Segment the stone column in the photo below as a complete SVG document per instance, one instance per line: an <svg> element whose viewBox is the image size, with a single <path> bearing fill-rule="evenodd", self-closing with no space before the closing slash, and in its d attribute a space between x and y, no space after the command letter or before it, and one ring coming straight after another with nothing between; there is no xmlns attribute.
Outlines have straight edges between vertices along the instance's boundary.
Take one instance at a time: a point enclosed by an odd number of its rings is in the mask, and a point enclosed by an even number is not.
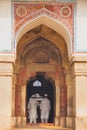
<svg viewBox="0 0 87 130"><path fill-rule="evenodd" d="M21 120L22 126L26 125L26 85L22 85L24 86L21 86Z"/></svg>
<svg viewBox="0 0 87 130"><path fill-rule="evenodd" d="M16 122L16 126L19 127L21 126L21 86L19 85L20 86L16 85L15 88L15 110Z"/></svg>
<svg viewBox="0 0 87 130"><path fill-rule="evenodd" d="M60 67L60 76L59 74L60 78L60 125L64 127L66 126L66 115L67 107L66 109L67 105L67 98L66 100L67 95L66 90L67 92L67 87L65 83L65 68L61 66Z"/></svg>
<svg viewBox="0 0 87 130"><path fill-rule="evenodd" d="M73 77L73 85L74 91L73 95L74 109L73 109L75 120L75 128L72 130L87 130L87 56L77 56L72 60L74 60L73 69L74 70Z"/></svg>
<svg viewBox="0 0 87 130"><path fill-rule="evenodd" d="M11 127L12 111L12 85L13 71L13 67L12 63L14 62L14 57L11 56L15 54L5 53L4 52L2 53L0 53L0 129L3 130L9 130ZM0 25L1 29L0 42L1 40L0 49L1 52L4 50L8 50L7 51L11 50L12 45L11 38L12 35L10 34L12 33L11 28L12 27L11 24L11 0L0 0Z"/></svg>
<svg viewBox="0 0 87 130"><path fill-rule="evenodd" d="M59 120L60 112L60 91L59 80L56 80L55 84L56 88L56 95L55 99L56 97L55 104L55 125L60 125L60 118Z"/></svg>
<svg viewBox="0 0 87 130"><path fill-rule="evenodd" d="M56 65L55 78L55 88L56 86L55 91L56 91L55 94L56 94L55 97L55 125L60 125L60 85L59 72L59 67L57 63Z"/></svg>
<svg viewBox="0 0 87 130"><path fill-rule="evenodd" d="M15 109L15 86L13 82L12 93L12 119L13 117L12 122L12 126L13 128L16 124Z"/></svg>
<svg viewBox="0 0 87 130"><path fill-rule="evenodd" d="M67 92L67 111L66 124L67 127L72 128L73 122L73 97L74 89L72 83L72 77L71 79L72 75L72 74L70 70L72 69L69 70L68 68L66 71L66 78Z"/></svg>
<svg viewBox="0 0 87 130"><path fill-rule="evenodd" d="M9 130L12 126L12 83L13 79L12 81L13 75L13 65L12 60L14 60L14 58L12 59L13 58L9 56L11 55L7 56L3 55L1 56L0 57L0 129L3 130ZM4 60L6 62L1 62Z"/></svg>

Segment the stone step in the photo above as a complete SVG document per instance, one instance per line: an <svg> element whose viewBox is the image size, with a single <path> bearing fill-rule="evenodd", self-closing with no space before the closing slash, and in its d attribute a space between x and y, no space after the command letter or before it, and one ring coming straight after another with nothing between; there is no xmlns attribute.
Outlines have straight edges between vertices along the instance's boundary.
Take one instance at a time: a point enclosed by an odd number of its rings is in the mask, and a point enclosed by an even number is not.
<svg viewBox="0 0 87 130"><path fill-rule="evenodd" d="M13 130L72 130L69 128L12 128L14 129L10 129Z"/></svg>
<svg viewBox="0 0 87 130"><path fill-rule="evenodd" d="M69 128L64 128L60 126L49 126L43 125L45 126L33 126L35 125L30 126L26 125L26 126L15 128L11 129L14 130L72 130Z"/></svg>

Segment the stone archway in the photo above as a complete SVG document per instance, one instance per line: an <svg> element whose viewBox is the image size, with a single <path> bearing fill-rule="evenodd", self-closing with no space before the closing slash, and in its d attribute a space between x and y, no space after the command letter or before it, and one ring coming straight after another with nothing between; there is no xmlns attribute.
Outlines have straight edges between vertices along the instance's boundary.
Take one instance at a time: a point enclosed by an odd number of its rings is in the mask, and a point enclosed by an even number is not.
<svg viewBox="0 0 87 130"><path fill-rule="evenodd" d="M65 126L65 120L67 116L67 93L66 74L65 76L66 68L70 67L68 65L68 56L66 43L62 36L58 34L58 33L44 25L41 25L29 31L22 36L17 46L17 55L16 64L17 78L16 93L16 97L18 97L16 104L15 115L17 120L17 124L20 125L19 121L20 122L25 125L26 123L26 99L26 84L27 80L29 81L32 76L33 78L36 74L36 72L45 72L47 76L51 78L55 83L55 109L54 124L61 125ZM23 93L23 89L24 91L25 93ZM24 94L24 99L23 97Z"/></svg>

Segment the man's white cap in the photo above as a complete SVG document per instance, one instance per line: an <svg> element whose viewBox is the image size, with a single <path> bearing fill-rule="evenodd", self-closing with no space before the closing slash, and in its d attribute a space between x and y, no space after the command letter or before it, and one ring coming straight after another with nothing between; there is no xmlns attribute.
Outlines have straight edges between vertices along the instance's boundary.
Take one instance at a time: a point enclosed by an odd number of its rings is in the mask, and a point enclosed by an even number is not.
<svg viewBox="0 0 87 130"><path fill-rule="evenodd" d="M44 94L44 97L47 97L48 95L49 94Z"/></svg>
<svg viewBox="0 0 87 130"><path fill-rule="evenodd" d="M36 95L32 95L31 98L34 98L35 96Z"/></svg>
<svg viewBox="0 0 87 130"><path fill-rule="evenodd" d="M36 97L40 97L39 93L36 93L35 95Z"/></svg>

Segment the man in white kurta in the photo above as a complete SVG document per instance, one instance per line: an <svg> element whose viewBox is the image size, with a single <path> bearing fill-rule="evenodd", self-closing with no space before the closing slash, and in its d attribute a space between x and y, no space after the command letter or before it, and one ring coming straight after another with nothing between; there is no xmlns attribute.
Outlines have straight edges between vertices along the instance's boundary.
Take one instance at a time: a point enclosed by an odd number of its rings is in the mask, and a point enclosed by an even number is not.
<svg viewBox="0 0 87 130"><path fill-rule="evenodd" d="M44 123L48 123L49 116L50 108L50 102L48 98L47 99L47 94L45 94L43 99L42 100L40 105L41 113L41 122Z"/></svg>
<svg viewBox="0 0 87 130"><path fill-rule="evenodd" d="M37 113L37 99L36 101L34 94L29 101L28 106L29 115L30 123L36 123Z"/></svg>

